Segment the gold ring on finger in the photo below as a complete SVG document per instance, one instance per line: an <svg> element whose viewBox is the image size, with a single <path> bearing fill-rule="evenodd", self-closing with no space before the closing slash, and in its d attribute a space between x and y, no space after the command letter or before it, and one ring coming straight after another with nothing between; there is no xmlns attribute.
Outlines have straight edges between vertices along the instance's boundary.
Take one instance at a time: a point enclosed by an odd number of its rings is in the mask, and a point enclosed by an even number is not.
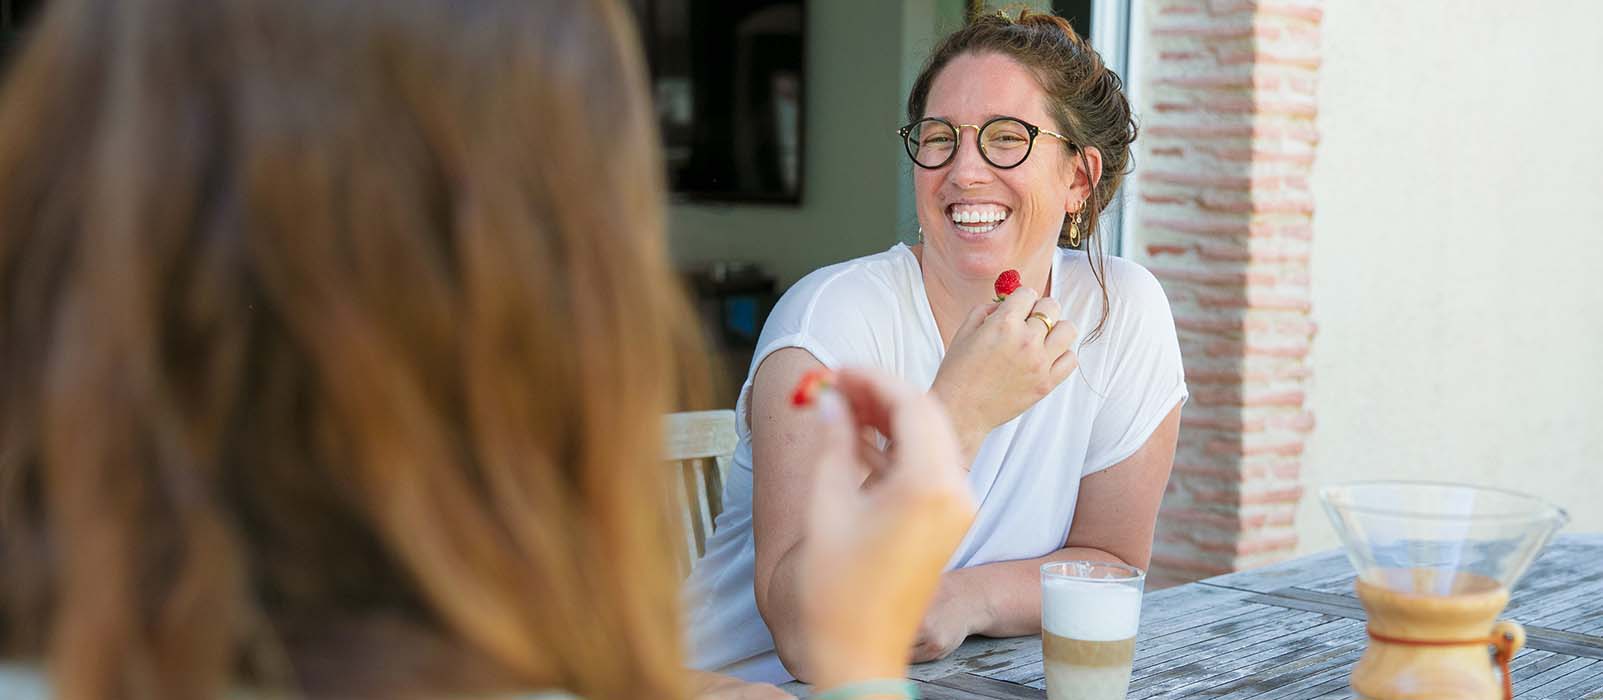
<svg viewBox="0 0 1603 700"><path fill-rule="evenodd" d="M1040 320L1044 325L1049 334L1055 324L1044 312L1036 311L1029 314L1028 318Z"/></svg>

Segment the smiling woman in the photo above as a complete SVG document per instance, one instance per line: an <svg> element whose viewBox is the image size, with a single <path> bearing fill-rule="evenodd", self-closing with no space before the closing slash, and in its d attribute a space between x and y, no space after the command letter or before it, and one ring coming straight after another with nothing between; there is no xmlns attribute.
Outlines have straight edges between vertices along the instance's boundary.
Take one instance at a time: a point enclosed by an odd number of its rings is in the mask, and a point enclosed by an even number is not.
<svg viewBox="0 0 1603 700"><path fill-rule="evenodd" d="M698 665L758 680L809 679L815 672L805 654L808 632L801 623L796 552L807 544L800 517L812 500L807 454L818 430L811 417L786 411L786 391L798 377L819 367L872 366L897 374L939 398L958 428L969 470L967 487L981 506L977 519L952 559L911 653L917 661L943 656L970 634L1001 636L1038 633L1040 626L1039 566L1050 559L1100 559L1147 566L1158 506L1172 461L1180 407L1187 395L1173 321L1161 287L1137 264L1099 254L1098 215L1121 183L1136 130L1119 79L1064 19L1027 12L1015 19L993 13L981 16L937 46L908 98L908 123L897 130L915 167L913 185L923 242L823 268L797 282L770 315L737 405L740 438L715 535L692 580L694 657ZM1024 285L1002 302L993 302L993 283L1004 270L1017 270Z"/></svg>

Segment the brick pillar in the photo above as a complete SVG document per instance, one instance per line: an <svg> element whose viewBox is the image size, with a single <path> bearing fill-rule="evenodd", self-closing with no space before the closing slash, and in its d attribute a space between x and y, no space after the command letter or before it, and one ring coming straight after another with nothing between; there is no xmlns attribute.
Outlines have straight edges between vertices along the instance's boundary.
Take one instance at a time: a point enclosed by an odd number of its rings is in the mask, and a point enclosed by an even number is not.
<svg viewBox="0 0 1603 700"><path fill-rule="evenodd" d="M1259 565L1292 556L1297 543L1293 519L1304 490L1299 477L1303 448L1315 421L1305 399L1310 372L1308 353L1315 326L1310 314L1309 261L1313 200L1308 181L1317 141L1316 127L1320 0L1149 0L1146 9L1142 82L1144 130L1137 156L1136 250L1163 284L1173 305L1192 396L1185 411L1174 471L1159 520L1152 578L1155 587Z"/></svg>

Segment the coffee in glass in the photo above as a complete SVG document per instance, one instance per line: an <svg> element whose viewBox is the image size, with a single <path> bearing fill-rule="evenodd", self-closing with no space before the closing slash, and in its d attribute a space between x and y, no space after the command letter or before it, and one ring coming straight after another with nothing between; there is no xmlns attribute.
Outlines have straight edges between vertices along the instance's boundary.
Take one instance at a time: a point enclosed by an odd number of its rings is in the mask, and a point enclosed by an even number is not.
<svg viewBox="0 0 1603 700"><path fill-rule="evenodd" d="M1043 657L1049 700L1123 700L1128 688L1139 620L1144 573L1139 569L1120 564L1086 561L1051 562L1042 567L1043 616L1042 621Z"/></svg>

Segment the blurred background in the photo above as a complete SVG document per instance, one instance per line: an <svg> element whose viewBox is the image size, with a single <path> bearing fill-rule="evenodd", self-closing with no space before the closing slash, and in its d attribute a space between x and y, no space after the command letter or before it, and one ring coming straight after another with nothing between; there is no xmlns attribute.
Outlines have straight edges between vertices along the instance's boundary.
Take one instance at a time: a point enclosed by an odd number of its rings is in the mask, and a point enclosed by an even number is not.
<svg viewBox="0 0 1603 700"><path fill-rule="evenodd" d="M1125 78L1143 126L1134 173L1103 232L1108 252L1134 258L1156 272L1171 296L1193 391L1159 534L1154 576L1182 581L1337 545L1315 495L1320 485L1370 477L1467 482L1532 492L1569 510L1574 531L1603 531L1603 290L1596 271L1603 267L1603 46L1590 32L1603 23L1603 4L1575 0L1512 4L1486 0L1320 1L1139 0L1028 3L1070 17ZM799 195L782 206L684 198L672 206L672 248L679 265L727 279L737 271L759 281L732 305L707 284L701 288L738 387L768 298L812 269L914 237L909 167L895 137L911 82L932 43L976 10L976 3L928 0L805 0L803 8Z"/></svg>
<svg viewBox="0 0 1603 700"><path fill-rule="evenodd" d="M1585 1L1390 0L1040 0L1025 4L1069 17L1125 79L1143 128L1132 176L1101 231L1106 251L1142 262L1161 279L1174 307L1192 392L1154 557L1155 580L1184 580L1266 563L1337 544L1315 496L1318 486L1365 477L1455 481L1517 489L1548 498L1570 511L1573 531L1603 531L1603 210L1603 41L1603 3ZM910 169L893 130L906 121L903 101L936 38L991 6L967 0L628 0L640 21L674 194L670 220L672 255L697 299L733 387L739 387L767 309L789 284L817 267L914 239ZM0 0L0 50L9 53L43 0Z"/></svg>

